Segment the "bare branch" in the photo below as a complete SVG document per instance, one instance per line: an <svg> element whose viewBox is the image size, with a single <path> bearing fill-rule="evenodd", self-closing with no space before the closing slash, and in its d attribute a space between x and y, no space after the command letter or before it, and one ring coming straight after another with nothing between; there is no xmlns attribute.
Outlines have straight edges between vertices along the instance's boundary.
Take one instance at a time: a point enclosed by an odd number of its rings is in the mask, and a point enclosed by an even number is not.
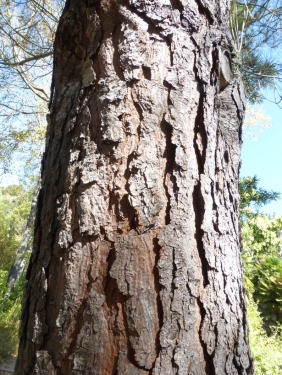
<svg viewBox="0 0 282 375"><path fill-rule="evenodd" d="M29 62L36 61L53 55L53 51L49 51L51 52L44 53L27 58L18 62L11 63L7 62L0 62L1 65L5 65L10 67L21 66Z"/></svg>

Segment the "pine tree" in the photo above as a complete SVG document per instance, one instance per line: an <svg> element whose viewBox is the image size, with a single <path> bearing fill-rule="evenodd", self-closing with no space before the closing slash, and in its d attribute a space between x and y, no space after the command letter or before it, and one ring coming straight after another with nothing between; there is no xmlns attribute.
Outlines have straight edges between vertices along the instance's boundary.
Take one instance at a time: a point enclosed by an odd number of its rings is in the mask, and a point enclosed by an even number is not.
<svg viewBox="0 0 282 375"><path fill-rule="evenodd" d="M144 375L201 374L253 374L249 350L238 224L238 181L242 125L245 103L244 88L232 65L232 41L229 35L229 10L227 1L201 2L132 0L126 1L88 1L68 0L59 24L55 42L53 87L47 138L47 146L42 169L42 188L39 195L34 247L29 268L21 326L19 355L15 374L20 375L35 374Z"/></svg>

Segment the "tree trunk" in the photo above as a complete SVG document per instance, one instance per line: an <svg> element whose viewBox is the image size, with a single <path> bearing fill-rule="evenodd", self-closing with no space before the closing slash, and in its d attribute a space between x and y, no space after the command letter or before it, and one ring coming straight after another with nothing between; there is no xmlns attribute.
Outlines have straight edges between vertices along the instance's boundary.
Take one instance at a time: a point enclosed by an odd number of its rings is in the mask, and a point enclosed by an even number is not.
<svg viewBox="0 0 282 375"><path fill-rule="evenodd" d="M238 179L240 159L241 131L245 100L244 91L232 60L232 46L228 29L228 0L87 0L68 0L58 27L55 45L53 90L47 136L47 147L42 166L43 186L39 195L34 248L29 269L20 334L20 345L16 374L65 375L69 374L98 375L194 375L253 374L249 350L238 223Z"/></svg>

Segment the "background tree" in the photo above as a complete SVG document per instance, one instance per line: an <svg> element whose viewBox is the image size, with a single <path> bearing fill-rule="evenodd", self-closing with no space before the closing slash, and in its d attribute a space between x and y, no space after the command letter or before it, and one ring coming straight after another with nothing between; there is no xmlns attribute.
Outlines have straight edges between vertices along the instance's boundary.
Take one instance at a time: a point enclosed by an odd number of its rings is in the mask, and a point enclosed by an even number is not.
<svg viewBox="0 0 282 375"><path fill-rule="evenodd" d="M31 252L32 247L34 227L34 223L36 212L36 207L39 189L38 185L33 194L33 198L31 204L27 206L30 210L26 223L24 231L21 231L22 235L21 241L19 246L18 246L16 255L13 257L14 259L13 263L9 271L7 282L7 291L10 292L13 290L16 284L19 280L26 272L27 266ZM12 257L12 255L10 252L9 256Z"/></svg>
<svg viewBox="0 0 282 375"><path fill-rule="evenodd" d="M281 243L280 233L282 228L282 222L281 218L270 218L261 212L263 206L279 198L280 194L260 188L257 176L243 178L239 183L241 200L241 223L244 269L244 282L248 298L248 318L250 326L250 341L252 352L254 358L255 370L257 375L269 374L282 374L282 337L281 332L282 324L282 303L281 299L282 277L282 261L279 255Z"/></svg>
<svg viewBox="0 0 282 375"><path fill-rule="evenodd" d="M240 211L241 221L243 222L246 217L250 217L249 218L257 216L261 207L273 201L279 200L281 193L274 191L269 191L259 187L259 180L257 176L252 177L248 176L250 177L246 177L239 181L240 205Z"/></svg>
<svg viewBox="0 0 282 375"><path fill-rule="evenodd" d="M19 325L19 316L21 305L23 280L20 281L12 293L8 294L6 286L8 273L11 266L20 243L23 230L29 213L31 194L29 194L20 186L11 186L8 188L0 188L0 361L12 354L16 354L17 344L17 332Z"/></svg>
<svg viewBox="0 0 282 375"><path fill-rule="evenodd" d="M1 1L0 42L0 125L1 132L0 139L0 169L2 173L11 172L18 175L24 188L34 195L36 201L40 157L43 151L43 142L45 137L46 123L46 116L48 109L53 61L53 42L59 16L63 2L54 0L42 1L13 1ZM35 202L24 230L18 231L17 238L22 236L15 260L15 252L10 252L10 247L6 245L4 250L9 263L13 259L14 263L9 273L8 290L11 291L15 282L25 270L25 265L27 261L33 234L33 218L35 214ZM9 240L15 240L15 235L10 235ZM2 229L6 233L6 224ZM6 215L4 209L0 214ZM26 191L24 195L31 196Z"/></svg>
<svg viewBox="0 0 282 375"><path fill-rule="evenodd" d="M64 1L50 0L33 0L29 1L9 0L2 0L0 14L0 107L0 125L1 129L0 144L0 166L2 170L11 172L10 165L16 150L21 152L19 160L24 159L29 167L27 172L38 168L40 150L42 153L42 143L44 138L46 125L46 116L48 109L48 102L50 94L51 75L53 64L53 43L58 20Z"/></svg>
<svg viewBox="0 0 282 375"><path fill-rule="evenodd" d="M231 8L231 30L236 47L235 52L235 58L239 64L239 68L242 73L248 95L248 99L251 103L255 103L270 96L265 94L267 88L273 92L273 98L269 98L281 107L281 97L282 70L280 44L281 46L281 34L282 4L281 0L251 0L249 1L233 1Z"/></svg>
<svg viewBox="0 0 282 375"><path fill-rule="evenodd" d="M242 124L245 98L240 78L232 72L231 60L232 42L229 35L227 2L146 2L135 0L121 2L69 0L66 4L59 26L55 43L53 92L51 96L50 121L47 133L47 149L43 161L43 185L39 196L34 248L30 263L21 331L21 339L16 374L133 374L253 374L248 343L238 224L238 180Z"/></svg>
<svg viewBox="0 0 282 375"><path fill-rule="evenodd" d="M258 304L263 313L263 317L266 322L265 326L269 333L272 325L281 322L282 324L282 301L281 297L282 281L282 260L279 256L281 242L280 233L282 226L282 218L270 218L259 211L261 207L273 201L275 201L280 197L280 193L263 189L258 187L259 179L255 176L245 178L239 182L239 186L241 199L241 212L243 247L243 256L245 268L245 274L247 290L252 294L254 299Z"/></svg>

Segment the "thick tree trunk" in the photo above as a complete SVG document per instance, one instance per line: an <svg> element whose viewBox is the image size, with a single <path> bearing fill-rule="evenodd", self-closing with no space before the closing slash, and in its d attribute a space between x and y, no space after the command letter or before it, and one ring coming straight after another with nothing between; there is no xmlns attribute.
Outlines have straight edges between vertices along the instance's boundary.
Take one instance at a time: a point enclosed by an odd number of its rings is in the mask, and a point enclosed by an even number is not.
<svg viewBox="0 0 282 375"><path fill-rule="evenodd" d="M39 196L34 249L29 269L20 336L20 346L16 374L156 375L253 374L249 351L238 224L239 199L237 185L240 159L241 127L244 109L244 91L232 65L232 49L228 31L228 0L200 0L68 0L60 22L55 45L54 91L52 99L46 152L43 162L43 187Z"/></svg>

